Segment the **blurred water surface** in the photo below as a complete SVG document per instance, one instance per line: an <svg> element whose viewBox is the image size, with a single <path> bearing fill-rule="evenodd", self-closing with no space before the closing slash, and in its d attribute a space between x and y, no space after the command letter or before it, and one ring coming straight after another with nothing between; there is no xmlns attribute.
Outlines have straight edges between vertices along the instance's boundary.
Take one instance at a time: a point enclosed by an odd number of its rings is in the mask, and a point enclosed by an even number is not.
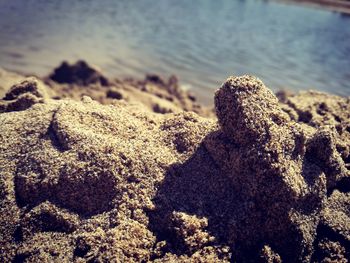
<svg viewBox="0 0 350 263"><path fill-rule="evenodd" d="M203 101L211 101L213 91L230 75L253 74L259 77L274 90L285 88L296 90L312 88L342 95L350 95L350 17L332 12L266 1L250 0L190 0L164 0L160 1L148 0L103 0L99 1L89 0L74 1L70 0L0 0L0 66L26 73L46 74L64 59L72 62L78 59L84 59L98 66L110 76L122 77L127 76L141 77L146 73L175 74L179 76L183 85L194 89Z"/></svg>

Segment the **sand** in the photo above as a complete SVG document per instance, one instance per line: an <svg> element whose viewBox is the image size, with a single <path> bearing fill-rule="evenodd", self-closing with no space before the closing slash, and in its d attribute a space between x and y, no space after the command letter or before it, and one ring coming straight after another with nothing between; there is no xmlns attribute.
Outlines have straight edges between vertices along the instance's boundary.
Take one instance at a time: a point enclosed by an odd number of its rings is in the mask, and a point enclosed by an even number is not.
<svg viewBox="0 0 350 263"><path fill-rule="evenodd" d="M211 110L199 105L191 94L181 90L175 77L165 80L153 74L143 80L111 80L89 65L80 62L74 65L64 64L64 69L72 72L70 77L61 81L57 76L57 69L45 79L27 78L16 82L5 94L0 102L0 234L0 262L346 262L350 255L350 99L317 92L304 92L293 94L282 92L275 95L258 79L251 76L229 77L217 91L214 99L217 119Z"/></svg>
<svg viewBox="0 0 350 263"><path fill-rule="evenodd" d="M178 113L184 111L192 111L202 116L211 117L215 116L213 109L203 106L197 102L195 97L190 92L182 90L175 75L168 78L170 79L164 79L157 75L147 75L144 80L128 79L109 79L105 76L95 67L89 65L83 61L79 61L71 66L65 61L57 68L44 80L56 93L55 99L69 98L79 100L82 96L86 95L103 104L110 104L116 100L122 100L129 103L141 104L153 112L160 113Z"/></svg>

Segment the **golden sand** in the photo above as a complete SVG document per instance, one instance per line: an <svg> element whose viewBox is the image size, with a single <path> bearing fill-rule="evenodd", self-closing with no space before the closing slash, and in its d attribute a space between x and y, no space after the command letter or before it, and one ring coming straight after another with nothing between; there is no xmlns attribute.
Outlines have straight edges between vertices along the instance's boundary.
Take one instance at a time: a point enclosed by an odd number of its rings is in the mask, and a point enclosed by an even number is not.
<svg viewBox="0 0 350 263"><path fill-rule="evenodd" d="M108 79L85 63L65 66L72 76L63 80L54 74L43 80L28 78L13 85L0 102L0 262L7 262L273 262L348 262L350 242L350 99L316 92L304 92L297 94L278 93L278 98L258 79L250 76L230 77L215 94L216 119L210 109L200 106L192 95L180 89L175 77L166 81L156 76L148 76L144 81Z"/></svg>

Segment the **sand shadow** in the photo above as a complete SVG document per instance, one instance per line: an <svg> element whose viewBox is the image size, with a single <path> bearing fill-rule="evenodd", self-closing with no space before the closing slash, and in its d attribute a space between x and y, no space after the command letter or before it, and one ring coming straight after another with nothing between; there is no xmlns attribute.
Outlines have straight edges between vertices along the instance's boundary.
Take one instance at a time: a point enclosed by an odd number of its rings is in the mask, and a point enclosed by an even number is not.
<svg viewBox="0 0 350 263"><path fill-rule="evenodd" d="M171 226L171 217L173 212L183 212L189 215L194 215L199 218L206 217L208 220L208 226L206 230L209 234L215 237L215 241L208 245L227 245L229 234L227 234L229 222L235 212L236 203L241 201L234 190L230 179L224 175L206 148L204 143L210 136L216 136L216 131L206 137L193 154L187 161L181 164L174 164L168 168L164 181L159 185L157 193L153 201L156 207L156 210L149 212L150 223L150 227L157 236L158 241L166 240L169 245L167 252L178 254L178 255L186 253L176 236Z"/></svg>

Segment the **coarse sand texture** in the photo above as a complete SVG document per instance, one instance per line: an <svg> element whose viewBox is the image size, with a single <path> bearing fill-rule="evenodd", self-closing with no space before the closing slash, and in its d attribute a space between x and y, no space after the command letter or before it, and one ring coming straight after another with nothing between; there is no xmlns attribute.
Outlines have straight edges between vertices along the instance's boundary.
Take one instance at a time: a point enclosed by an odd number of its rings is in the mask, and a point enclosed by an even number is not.
<svg viewBox="0 0 350 263"><path fill-rule="evenodd" d="M230 77L215 93L216 118L211 110L197 105L192 95L180 90L175 79L167 82L156 76L148 76L144 82L110 80L85 64L74 65L88 69L89 75L79 69L72 70L68 64L64 64L46 79L27 78L15 83L5 92L0 106L0 262L237 262L346 262L350 257L350 99L317 92L302 92L297 94L279 93L275 95L258 79L252 76ZM62 81L61 74L69 78Z"/></svg>

